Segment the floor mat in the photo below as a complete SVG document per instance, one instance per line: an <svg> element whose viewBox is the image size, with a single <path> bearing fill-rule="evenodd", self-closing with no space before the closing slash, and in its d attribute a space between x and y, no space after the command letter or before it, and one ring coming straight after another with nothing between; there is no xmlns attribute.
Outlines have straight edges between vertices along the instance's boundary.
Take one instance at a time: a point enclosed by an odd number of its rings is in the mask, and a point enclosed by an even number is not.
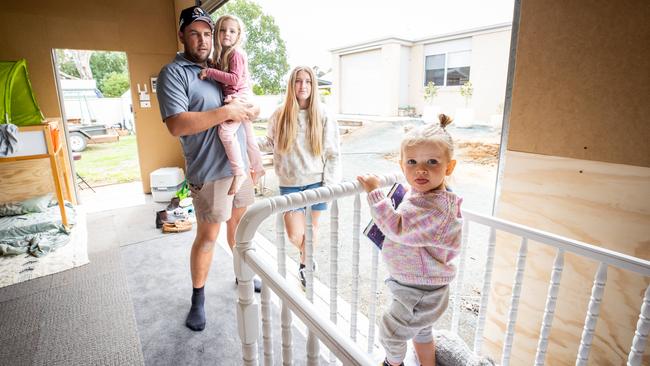
<svg viewBox="0 0 650 366"><path fill-rule="evenodd" d="M52 274L87 264L89 263L87 245L88 238L85 212L81 206L77 206L75 209L77 213L77 222L72 230L70 242L64 246L40 258L27 254L0 257L0 288L25 281Z"/></svg>
<svg viewBox="0 0 650 366"><path fill-rule="evenodd" d="M191 331L184 324L190 305L190 297L192 293L189 265L189 255L195 231L173 234L160 238L122 247L121 252L123 264L127 274L129 290L133 303L145 364L150 365L202 365L206 364L235 365L242 365L241 343L238 335L236 309L236 288L231 255L220 246L216 247L210 273L205 287L207 324L205 330L198 332ZM305 359L305 338L294 330L293 339L293 357L297 364L302 364ZM280 337L280 326L275 322L274 327L274 354L275 364L281 364ZM273 312L274 322L280 319L278 309L274 307ZM262 359L261 338L258 342L260 360Z"/></svg>

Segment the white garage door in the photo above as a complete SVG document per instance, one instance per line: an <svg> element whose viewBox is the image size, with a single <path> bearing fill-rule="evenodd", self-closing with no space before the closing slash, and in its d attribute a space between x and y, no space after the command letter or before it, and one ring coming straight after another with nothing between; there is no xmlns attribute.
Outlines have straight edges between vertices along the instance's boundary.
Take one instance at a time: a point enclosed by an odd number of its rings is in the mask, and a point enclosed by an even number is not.
<svg viewBox="0 0 650 366"><path fill-rule="evenodd" d="M387 75L381 75L381 50L373 50L369 51L346 55L342 56L340 61L341 79L340 103L341 109L341 113L347 114L380 115L384 91L382 86Z"/></svg>

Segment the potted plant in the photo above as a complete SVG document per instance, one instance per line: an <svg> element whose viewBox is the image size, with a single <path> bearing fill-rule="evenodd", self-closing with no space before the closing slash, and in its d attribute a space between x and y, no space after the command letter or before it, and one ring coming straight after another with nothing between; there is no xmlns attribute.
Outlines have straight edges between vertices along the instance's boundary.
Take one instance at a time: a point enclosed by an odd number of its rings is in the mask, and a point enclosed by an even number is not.
<svg viewBox="0 0 650 366"><path fill-rule="evenodd" d="M474 113L473 108L470 107L470 103L473 93L473 86L471 82L472 81L468 81L462 85L459 90L462 97L464 97L465 103L465 108L458 108L456 112L455 121L456 126L461 127L468 127L474 124Z"/></svg>
<svg viewBox="0 0 650 366"><path fill-rule="evenodd" d="M460 93L465 99L465 106L467 109L469 105L469 101L470 101L473 94L473 87L471 81L469 81L465 83L460 87Z"/></svg>
<svg viewBox="0 0 650 366"><path fill-rule="evenodd" d="M433 104L434 99L437 95L439 87L433 82L431 80L424 88L424 100L428 104L424 106L423 111L422 119L426 122L434 122L438 120L438 115L441 107Z"/></svg>

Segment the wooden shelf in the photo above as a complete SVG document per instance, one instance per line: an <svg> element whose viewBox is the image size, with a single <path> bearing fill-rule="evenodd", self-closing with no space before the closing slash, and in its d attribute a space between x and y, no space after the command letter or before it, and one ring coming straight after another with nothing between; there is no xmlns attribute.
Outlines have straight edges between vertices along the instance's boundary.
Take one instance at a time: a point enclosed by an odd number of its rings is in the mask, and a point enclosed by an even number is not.
<svg viewBox="0 0 650 366"><path fill-rule="evenodd" d="M33 160L48 159L55 191L61 214L63 226L69 226L64 204L65 199L76 205L76 200L73 194L73 183L65 138L60 119L56 118L50 118L38 125L19 127L19 147L15 155L6 157L0 157L0 163L23 162ZM13 188L14 192L17 188L24 193L35 194L42 190L42 177L37 171L8 172L5 176L23 177L22 181L12 181L3 179L3 190L9 185L21 185ZM22 164L18 170L32 169ZM4 200L12 200L12 196L3 196ZM35 178L27 181L24 177L32 177Z"/></svg>

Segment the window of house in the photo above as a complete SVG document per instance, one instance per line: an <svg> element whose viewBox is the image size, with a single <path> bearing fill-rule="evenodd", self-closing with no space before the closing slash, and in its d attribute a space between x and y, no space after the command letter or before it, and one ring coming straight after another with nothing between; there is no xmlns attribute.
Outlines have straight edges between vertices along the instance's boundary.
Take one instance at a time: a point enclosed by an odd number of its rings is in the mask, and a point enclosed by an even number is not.
<svg viewBox="0 0 650 366"><path fill-rule="evenodd" d="M425 65L425 78L424 85L431 81L440 86L457 86L462 85L469 81L471 57L471 50L450 52L426 56Z"/></svg>

